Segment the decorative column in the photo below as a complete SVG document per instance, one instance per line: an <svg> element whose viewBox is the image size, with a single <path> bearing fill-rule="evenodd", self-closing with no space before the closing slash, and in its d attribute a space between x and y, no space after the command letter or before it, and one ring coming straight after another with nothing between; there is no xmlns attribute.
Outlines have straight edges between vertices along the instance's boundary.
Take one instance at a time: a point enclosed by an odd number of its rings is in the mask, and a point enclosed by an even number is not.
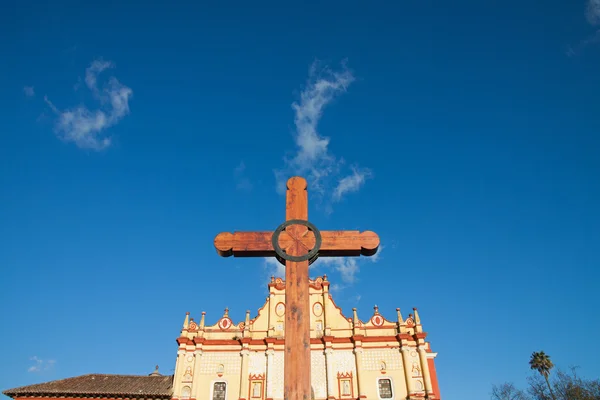
<svg viewBox="0 0 600 400"><path fill-rule="evenodd" d="M415 394L414 386L411 374L409 370L410 364L411 366L409 353L410 349L404 345L401 350L403 362L408 394L409 397Z"/></svg>
<svg viewBox="0 0 600 400"><path fill-rule="evenodd" d="M431 380L427 358L427 353L424 347L419 346L418 351L420 358L421 366L423 375L426 394L429 395L433 392Z"/></svg>
<svg viewBox="0 0 600 400"><path fill-rule="evenodd" d="M200 392L200 370L203 352L201 349L196 349L194 357L194 366L192 382L192 397L195 399L201 399Z"/></svg>
<svg viewBox="0 0 600 400"><path fill-rule="evenodd" d="M326 364L327 386L327 391L328 399L335 399L336 397L335 391L336 383L336 377L334 376L333 359L333 354L334 350L331 348L327 348L325 351Z"/></svg>
<svg viewBox="0 0 600 400"><path fill-rule="evenodd" d="M323 308L323 333L325 334L326 330L326 327L330 326L329 325L328 315L329 307L329 283L326 285L322 285L323 290L322 294ZM326 273L323 277L324 282L327 282L327 276Z"/></svg>
<svg viewBox="0 0 600 400"><path fill-rule="evenodd" d="M246 347L241 351L242 361L241 374L239 394L239 400L246 400L248 392L249 382L248 367L249 359L249 351Z"/></svg>
<svg viewBox="0 0 600 400"><path fill-rule="evenodd" d="M357 384L358 388L359 398L366 398L365 389L366 387L364 383L364 378L361 372L363 363L362 364L363 347L356 347L354 350L356 365Z"/></svg>
<svg viewBox="0 0 600 400"><path fill-rule="evenodd" d="M185 348L180 348L177 353L177 358L174 378L174 382L173 393L175 398L181 398L181 370L183 367L185 355Z"/></svg>
<svg viewBox="0 0 600 400"><path fill-rule="evenodd" d="M273 388L275 384L274 379L274 356L275 352L273 349L269 349L266 351L267 361L267 365L266 388L266 400L273 400Z"/></svg>

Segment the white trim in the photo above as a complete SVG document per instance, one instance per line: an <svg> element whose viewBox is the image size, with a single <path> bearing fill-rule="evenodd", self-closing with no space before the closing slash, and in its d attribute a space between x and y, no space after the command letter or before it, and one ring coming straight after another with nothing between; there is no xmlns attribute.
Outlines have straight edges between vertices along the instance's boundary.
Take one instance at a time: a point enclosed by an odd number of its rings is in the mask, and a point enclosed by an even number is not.
<svg viewBox="0 0 600 400"><path fill-rule="evenodd" d="M389 376L378 376L376 379L376 386L377 398L380 400L394 400L395 398L395 391L393 378ZM383 399L385 398L380 397L379 385L379 381L384 379L389 380L392 393L392 397Z"/></svg>
<svg viewBox="0 0 600 400"><path fill-rule="evenodd" d="M227 399L228 389L229 384L227 380L225 379L218 379L211 381L210 391L210 395L209 399L211 400L213 399L214 391L214 384L217 383L221 383L221 382L226 384L225 389L225 399Z"/></svg>

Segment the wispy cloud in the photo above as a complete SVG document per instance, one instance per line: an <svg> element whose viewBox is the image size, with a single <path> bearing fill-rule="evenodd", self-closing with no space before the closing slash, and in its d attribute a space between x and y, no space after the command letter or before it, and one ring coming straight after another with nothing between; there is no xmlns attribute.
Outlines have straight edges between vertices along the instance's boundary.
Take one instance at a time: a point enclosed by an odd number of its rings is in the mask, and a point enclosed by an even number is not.
<svg viewBox="0 0 600 400"><path fill-rule="evenodd" d="M91 110L82 105L67 109L61 110L56 106L45 95L44 99L48 105L57 116L55 131L62 140L75 143L80 148L99 150L109 147L111 143L111 138L105 134L106 130L116 124L130 112L129 101L133 93L132 89L122 84L114 77L110 77L101 90L98 86L98 76L104 71L110 68L114 68L114 64L110 61L96 60L86 69L85 78L85 84L92 93L94 98L99 104L99 109Z"/></svg>
<svg viewBox="0 0 600 400"><path fill-rule="evenodd" d="M23 91L25 95L25 96L30 97L34 97L35 95L34 87L32 86L24 86Z"/></svg>
<svg viewBox="0 0 600 400"><path fill-rule="evenodd" d="M245 174L246 166L244 162L245 161L241 161L239 165L234 169L234 177L236 181L236 188L240 190L248 191L252 190L253 186L249 178L247 178Z"/></svg>
<svg viewBox="0 0 600 400"><path fill-rule="evenodd" d="M313 265L320 267L330 268L339 273L341 279L341 283L336 287L340 290L355 283L361 266L367 263L376 263L381 260L381 254L384 247L380 245L377 253L370 257L323 257L318 259Z"/></svg>
<svg viewBox="0 0 600 400"><path fill-rule="evenodd" d="M585 17L588 23L592 26L596 26L600 25L600 0L588 0L585 11ZM600 29L596 29L596 31L578 44L574 47L570 47L567 51L567 56L572 56L576 55L589 45L600 42Z"/></svg>
<svg viewBox="0 0 600 400"><path fill-rule="evenodd" d="M367 169L354 168L352 172L347 178L356 179L356 174L362 175L362 180L354 190L349 180L345 180L343 170L344 160L333 155L329 149L330 138L320 134L317 128L325 109L335 98L344 93L355 79L353 74L343 62L340 70L333 70L327 66L321 67L319 63L315 61L309 71L309 77L305 87L300 94L299 100L292 104L294 114L296 150L291 157L284 158L285 167L275 171L278 192L285 193L285 183L291 174L304 175L308 180L311 191L316 194L327 202L338 201L347 193L358 190L370 173Z"/></svg>
<svg viewBox="0 0 600 400"><path fill-rule="evenodd" d="M358 273L360 272L360 267L366 264L376 263L381 260L381 253L384 247L380 245L378 251L374 256L368 257L323 257L311 264L310 269L322 268L332 270L339 274L339 280L331 284L331 292L339 292L351 286L356 282ZM281 264L275 257L263 258L263 265L268 279L272 276L285 278L285 266ZM353 299L358 302L361 299L359 294Z"/></svg>
<svg viewBox="0 0 600 400"><path fill-rule="evenodd" d="M339 201L346 193L357 192L361 187L365 183L366 179L370 178L372 174L370 170L366 169L361 169L357 167L352 167L352 174L340 179L337 185L334 190L333 195L333 201Z"/></svg>
<svg viewBox="0 0 600 400"><path fill-rule="evenodd" d="M600 0L589 0L586 9L586 13L585 13L587 21L592 25L596 25L600 24Z"/></svg>
<svg viewBox="0 0 600 400"><path fill-rule="evenodd" d="M266 271L268 279L272 276L283 278L285 277L285 266L280 263L276 258L273 257L263 258L264 262L264 267Z"/></svg>
<svg viewBox="0 0 600 400"><path fill-rule="evenodd" d="M46 360L38 358L37 356L30 357L30 361L33 361L33 364L28 368L28 372L33 373L39 372L52 369L56 363L56 361L51 359Z"/></svg>

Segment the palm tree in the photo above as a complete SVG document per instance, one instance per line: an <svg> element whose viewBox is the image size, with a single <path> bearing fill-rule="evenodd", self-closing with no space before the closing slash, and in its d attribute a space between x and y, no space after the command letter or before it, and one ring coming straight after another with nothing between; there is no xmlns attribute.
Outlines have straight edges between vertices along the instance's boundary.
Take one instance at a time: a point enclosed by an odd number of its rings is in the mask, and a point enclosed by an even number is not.
<svg viewBox="0 0 600 400"><path fill-rule="evenodd" d="M549 356L542 351L538 352L533 352L530 359L529 363L531 370L536 370L545 378L548 388L553 399L556 400L556 399L550 385L549 380L549 375L551 370L554 366Z"/></svg>

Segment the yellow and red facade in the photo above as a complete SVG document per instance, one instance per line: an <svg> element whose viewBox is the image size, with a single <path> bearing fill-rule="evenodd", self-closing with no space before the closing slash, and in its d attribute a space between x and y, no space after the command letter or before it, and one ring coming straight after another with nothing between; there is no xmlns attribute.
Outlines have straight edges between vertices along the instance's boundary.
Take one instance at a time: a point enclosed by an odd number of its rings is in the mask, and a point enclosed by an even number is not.
<svg viewBox="0 0 600 400"><path fill-rule="evenodd" d="M386 319L375 306L373 314L365 321L359 319L355 308L352 317L346 317L335 303L330 292L330 283L325 276L310 281L311 361L311 381L313 398L330 400L357 399L441 399L434 360L436 356L426 339L417 309L404 320L398 308L394 321ZM272 278L269 284L269 295L255 318L251 319L249 310L244 321L236 323L229 317L227 309L214 325L206 325L205 312L197 323L187 315L177 342L179 346L173 385L173 400L225 399L230 400L283 400L283 373L285 318L285 280Z"/></svg>

